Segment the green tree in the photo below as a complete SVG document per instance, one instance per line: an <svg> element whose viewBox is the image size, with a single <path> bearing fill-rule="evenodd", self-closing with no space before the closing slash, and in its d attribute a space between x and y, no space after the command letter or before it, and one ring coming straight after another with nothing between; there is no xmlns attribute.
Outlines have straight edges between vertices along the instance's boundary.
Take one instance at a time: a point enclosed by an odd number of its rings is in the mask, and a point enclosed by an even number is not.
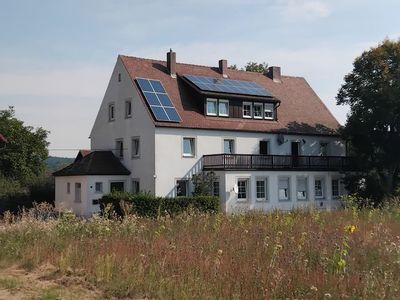
<svg viewBox="0 0 400 300"><path fill-rule="evenodd" d="M34 178L43 174L45 167L45 161L48 155L47 145L48 146L47 138L48 132L42 128L34 128L30 126L25 126L23 122L17 119L13 107L4 110L0 110L0 132L7 140L6 146L0 150L0 177L16 180L23 184L25 184Z"/></svg>
<svg viewBox="0 0 400 300"><path fill-rule="evenodd" d="M264 62L263 63L249 62L245 65L245 71L248 71L262 73L266 73L268 69L268 64Z"/></svg>
<svg viewBox="0 0 400 300"><path fill-rule="evenodd" d="M350 105L350 112L345 126L341 130L342 137L349 142L349 155L354 156L363 171L358 174L347 174L348 188L364 197L368 197L376 201L388 195L393 195L399 186L400 158L400 41L385 40L381 44L366 51L359 57L355 59L352 72L345 76L344 82L337 96L337 105Z"/></svg>

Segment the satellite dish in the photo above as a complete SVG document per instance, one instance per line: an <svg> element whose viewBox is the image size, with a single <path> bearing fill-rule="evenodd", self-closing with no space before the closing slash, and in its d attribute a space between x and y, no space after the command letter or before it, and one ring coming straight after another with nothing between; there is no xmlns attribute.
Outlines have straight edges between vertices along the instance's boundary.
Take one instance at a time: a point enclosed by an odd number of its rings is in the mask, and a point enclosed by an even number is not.
<svg viewBox="0 0 400 300"><path fill-rule="evenodd" d="M278 133L277 141L279 145L281 145L285 142L284 139L284 135L280 133L279 135Z"/></svg>
<svg viewBox="0 0 400 300"><path fill-rule="evenodd" d="M233 190L237 195L238 192L238 186L239 185L235 184Z"/></svg>

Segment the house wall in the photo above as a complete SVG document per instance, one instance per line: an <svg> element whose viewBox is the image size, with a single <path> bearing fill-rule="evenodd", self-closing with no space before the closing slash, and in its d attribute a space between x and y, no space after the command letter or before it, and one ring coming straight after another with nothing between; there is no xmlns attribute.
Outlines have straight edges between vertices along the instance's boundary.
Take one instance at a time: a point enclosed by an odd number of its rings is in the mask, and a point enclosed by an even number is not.
<svg viewBox="0 0 400 300"><path fill-rule="evenodd" d="M135 86L120 59L118 59L114 69L90 136L92 150L115 150L115 144L117 139L122 139L124 143L124 157L121 162L131 171L131 178L140 179L140 189L154 193L155 189L154 184L154 136L155 128L150 113L140 96ZM140 158L132 158L132 148L131 143L132 137L140 137ZM128 98L132 100L132 118L125 118L125 102ZM110 103L115 103L115 121L109 121L108 108ZM131 180L129 180L127 190L131 190ZM121 73L121 82L118 82L118 74Z"/></svg>
<svg viewBox="0 0 400 300"><path fill-rule="evenodd" d="M220 178L224 177L224 189L221 193L221 202L224 203L224 211L229 213L246 211L251 210L265 211L277 209L282 210L289 210L296 208L313 207L319 209L334 209L340 207L342 204L339 198L333 198L331 180L343 178L339 172L318 172L272 171L253 171L249 172L243 171L237 171L233 172L227 171ZM249 194L249 199L245 201L238 199L238 195L235 191L238 179L248 179L250 183ZM256 198L256 178L267 178L267 201L258 201ZM280 177L285 178L289 178L290 200L279 200L278 191L278 181ZM307 178L307 200L299 200L297 197L297 177ZM315 179L323 179L324 185L324 197L316 199L315 194ZM341 194L346 193L341 183L340 190Z"/></svg>
<svg viewBox="0 0 400 300"><path fill-rule="evenodd" d="M56 177L55 183L56 185L56 193L55 204L57 210L62 211L70 210L79 216L89 216L100 211L100 206L91 202L94 200L99 199L106 193L110 193L110 182L123 181L126 187L129 181L129 176L123 175L124 176L114 175L101 176L97 175L95 176L62 176ZM75 183L81 183L81 202L75 202ZM95 191L95 182L103 182L103 192L99 193ZM70 193L67 193L67 187L68 181L70 184Z"/></svg>
<svg viewBox="0 0 400 300"><path fill-rule="evenodd" d="M328 155L345 156L345 148L342 142L335 137L290 135L285 135L285 142L281 146L277 141L277 134L259 133L232 131L204 130L168 128L156 128L155 133L155 157L156 195L161 196L174 196L176 179L187 178L189 179L192 175L201 170L201 156L208 154L214 154L223 153L223 140L227 138L235 140L235 153L244 154L259 154L259 140L268 140L270 147L270 154L291 155L291 141L300 141L300 155L319 155L319 142L329 142ZM194 137L196 140L196 154L194 158L183 157L182 152L182 145L183 137Z"/></svg>

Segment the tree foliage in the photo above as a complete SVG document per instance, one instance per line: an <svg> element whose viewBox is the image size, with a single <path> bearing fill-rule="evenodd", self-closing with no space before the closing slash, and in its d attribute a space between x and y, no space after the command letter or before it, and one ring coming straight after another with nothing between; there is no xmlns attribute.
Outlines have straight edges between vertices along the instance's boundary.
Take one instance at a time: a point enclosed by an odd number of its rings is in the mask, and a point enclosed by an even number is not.
<svg viewBox="0 0 400 300"><path fill-rule="evenodd" d="M211 172L202 172L198 174L193 175L191 180L194 186L194 190L193 195L196 196L212 196L213 188L213 184L216 180L216 176L214 172L210 171Z"/></svg>
<svg viewBox="0 0 400 300"><path fill-rule="evenodd" d="M48 132L40 127L35 129L30 126L25 126L23 122L17 119L13 107L4 110L0 110L0 132L8 141L4 148L0 149L0 176L6 178L17 181L23 184L40 175L42 175L45 169L45 161L48 155L47 145L48 146L47 138Z"/></svg>
<svg viewBox="0 0 400 300"><path fill-rule="evenodd" d="M252 62L248 62L245 66L245 71L248 71L262 73L266 73L268 70L268 65L266 62L260 63Z"/></svg>
<svg viewBox="0 0 400 300"><path fill-rule="evenodd" d="M342 105L346 104L350 106L350 112L345 126L341 131L343 138L349 142L349 154L355 157L363 172L356 175L348 174L347 179L351 192L356 192L375 201L381 199L385 196L394 194L400 182L399 174L400 170L400 41L385 40L379 45L365 52L354 61L352 72L345 76L344 82L337 96L337 104Z"/></svg>

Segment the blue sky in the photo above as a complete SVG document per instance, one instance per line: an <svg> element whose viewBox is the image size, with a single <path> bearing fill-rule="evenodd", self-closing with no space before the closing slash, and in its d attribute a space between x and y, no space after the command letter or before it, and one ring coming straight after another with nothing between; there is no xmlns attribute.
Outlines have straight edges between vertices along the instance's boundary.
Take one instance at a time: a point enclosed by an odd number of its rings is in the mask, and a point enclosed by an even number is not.
<svg viewBox="0 0 400 300"><path fill-rule="evenodd" d="M400 1L390 0L379 1L361 0L262 0L142 1L109 1L105 0L81 1L23 1L0 1L0 110L14 105L18 117L24 120L28 125L41 126L50 131L49 140L52 155L75 156L77 150L54 150L89 148L89 134L118 54L164 59L167 51L172 47L177 53L177 61L182 62L216 66L219 59L227 59L229 64L236 64L240 67L249 61L266 62L270 65L279 65L285 75L304 76L340 122L345 123L347 108L335 106L335 96L343 81L344 75L351 71L354 58L386 38L396 39L400 38Z"/></svg>

